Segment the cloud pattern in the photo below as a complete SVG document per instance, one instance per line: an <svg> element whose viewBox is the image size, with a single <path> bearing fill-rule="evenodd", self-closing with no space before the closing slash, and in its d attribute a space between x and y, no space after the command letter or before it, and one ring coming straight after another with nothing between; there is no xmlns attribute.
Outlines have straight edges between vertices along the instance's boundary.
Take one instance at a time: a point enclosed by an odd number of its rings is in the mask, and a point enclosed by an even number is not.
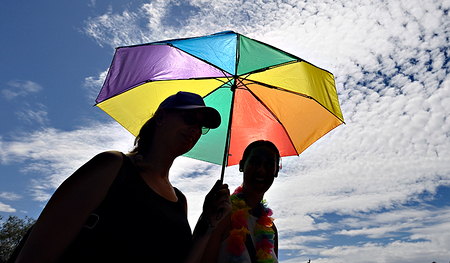
<svg viewBox="0 0 450 263"><path fill-rule="evenodd" d="M315 262L408 262L447 261L450 247L450 206L448 202L438 207L430 204L439 188L450 186L450 137L449 17L450 1L287 1L169 1L157 0L118 12L110 8L105 14L87 19L84 29L99 45L113 47L154 41L163 39L195 36L228 30L232 30L283 49L334 73L340 102L346 123L323 137L298 157L284 158L282 171L266 197L275 212L276 223L280 233L280 247L284 252L285 262L297 262L313 258ZM67 132L51 128L9 141L0 141L0 156L3 164L20 161L33 163L22 170L40 172L42 176L34 179L34 199L45 201L53 189L89 157L102 150L111 149L128 150L133 140L117 124L97 124ZM201 208L204 196L219 175L219 167L180 157L171 171L171 179L188 197L190 205L190 222L194 224ZM18 89L3 90L3 95L10 99L39 89L31 84L22 83ZM227 168L226 180L232 188L240 184L241 176L235 167ZM95 77L86 78L86 87L98 85ZM98 132L104 125L115 131L100 136ZM60 158L61 153L70 153L71 160ZM12 208L0 203L0 210ZM53 151L50 145L63 145Z"/></svg>

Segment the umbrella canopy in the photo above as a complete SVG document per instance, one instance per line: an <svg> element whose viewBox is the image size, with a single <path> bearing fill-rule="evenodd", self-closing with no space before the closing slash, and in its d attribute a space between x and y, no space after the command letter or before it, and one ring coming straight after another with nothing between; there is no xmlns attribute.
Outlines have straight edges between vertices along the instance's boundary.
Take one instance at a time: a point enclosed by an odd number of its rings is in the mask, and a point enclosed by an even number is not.
<svg viewBox="0 0 450 263"><path fill-rule="evenodd" d="M278 147L281 156L298 155L314 142L333 129L344 122L340 108L333 76L330 72L319 68L293 55L261 42L231 31L206 36L171 40L117 48L104 84L96 100L96 105L136 136L140 128L152 115L163 100L179 91L186 91L196 93L204 97L206 105L216 108L222 116L222 122L219 128L212 130L206 135L202 136L194 148L184 156L222 165L222 179L224 167L238 163L247 145L256 140L270 140Z"/></svg>

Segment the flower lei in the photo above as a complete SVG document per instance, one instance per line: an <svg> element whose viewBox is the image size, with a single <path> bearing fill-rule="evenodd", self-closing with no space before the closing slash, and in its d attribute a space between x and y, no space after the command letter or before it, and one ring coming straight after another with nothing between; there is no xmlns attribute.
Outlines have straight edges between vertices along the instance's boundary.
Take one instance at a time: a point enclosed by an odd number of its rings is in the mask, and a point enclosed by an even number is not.
<svg viewBox="0 0 450 263"><path fill-rule="evenodd" d="M231 197L232 208L231 215L231 219L233 228L230 232L230 235L228 241L227 250L229 253L229 258L230 262L243 262L242 254L246 249L245 243L247 236L249 233L247 222L249 217L249 211L251 208L245 202L242 192L242 187L240 186L235 191ZM256 239L256 261L260 263L271 263L276 261L272 257L271 253L273 253L274 243L274 232L272 228L274 219L270 217L272 214L272 210L268 208L265 200L262 200L259 206L260 210L260 216L255 227L254 232Z"/></svg>

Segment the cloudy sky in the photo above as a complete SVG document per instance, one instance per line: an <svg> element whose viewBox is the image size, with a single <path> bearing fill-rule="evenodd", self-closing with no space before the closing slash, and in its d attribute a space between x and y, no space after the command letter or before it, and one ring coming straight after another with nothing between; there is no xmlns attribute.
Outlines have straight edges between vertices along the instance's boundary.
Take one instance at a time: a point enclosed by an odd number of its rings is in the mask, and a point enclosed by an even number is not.
<svg viewBox="0 0 450 263"><path fill-rule="evenodd" d="M390 262L450 262L450 76L449 72L450 4L449 0L357 1L263 1L198 0L186 1L111 1L0 1L0 118L0 215L6 218L10 215L37 217L56 187L76 169L100 151L115 149L126 152L132 148L133 137L93 104L113 56L115 47L167 39L197 36L231 30L285 50L333 73L346 124L338 127L315 143L298 157L283 158L283 168L266 198L273 210L280 236L280 262L287 262ZM220 166L181 157L175 161L171 174L171 181L186 194L189 202L189 219L193 225L198 217L204 195L220 175ZM242 179L235 166L226 169L225 181L234 189Z"/></svg>

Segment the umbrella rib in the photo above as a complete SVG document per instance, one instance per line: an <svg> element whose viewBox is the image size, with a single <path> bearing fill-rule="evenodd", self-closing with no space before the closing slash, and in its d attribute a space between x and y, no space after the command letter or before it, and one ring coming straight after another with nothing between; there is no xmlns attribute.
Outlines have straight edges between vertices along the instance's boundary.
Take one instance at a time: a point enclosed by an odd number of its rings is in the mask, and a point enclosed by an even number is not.
<svg viewBox="0 0 450 263"><path fill-rule="evenodd" d="M300 93L289 90L275 86L270 85L265 83L256 81L255 80L247 79L243 79L252 82L251 84L257 84L265 87L282 91L290 93L301 96L306 98L315 99L310 96ZM245 85L248 88L244 83L241 84Z"/></svg>
<svg viewBox="0 0 450 263"><path fill-rule="evenodd" d="M231 73L229 73L223 69L211 63L206 60L196 56L181 49L175 46L171 43L165 41L163 42L155 42L143 44L134 45L130 46L117 47L116 50L122 48L127 48L139 46L162 45L166 45L178 50L207 64L221 71L224 76L227 77L229 77L224 73L228 73L228 75L234 75ZM189 38L170 40L171 41L176 41L195 38L194 36L193 38Z"/></svg>
<svg viewBox="0 0 450 263"><path fill-rule="evenodd" d="M204 36L199 36L201 37L196 36L192 37L176 38L171 39L167 40L158 41L140 44L130 45L126 46L122 46L116 47L116 49L123 48L140 46L155 45L160 45L171 44L167 42L169 42L186 40L200 38L217 35L233 33L236 34L238 34L233 31L225 31L217 33L216 33Z"/></svg>
<svg viewBox="0 0 450 263"><path fill-rule="evenodd" d="M244 80L250 81L254 84L256 84L269 88L274 89L285 92L300 96L301 96L305 98L313 100L320 105L331 114L334 116L343 123L345 124L345 121L337 116L327 108L314 98L305 94L300 93L289 90L282 88L270 85L260 82L252 80L246 79ZM247 85L246 87L248 88ZM244 83L243 85L245 85Z"/></svg>
<svg viewBox="0 0 450 263"><path fill-rule="evenodd" d="M127 92L141 85L152 82L171 81L190 80L199 80L214 79L225 84L229 82L229 81L233 79L227 76L223 76L228 80L225 81L223 80L219 77L202 77L194 78L176 79L172 79L154 80L148 79L140 82L136 84L131 86L125 90L108 98L109 99L118 96ZM102 102L99 102L92 105L95 106ZM218 87L220 88L222 85ZM210 94L209 92L208 96Z"/></svg>
<svg viewBox="0 0 450 263"><path fill-rule="evenodd" d="M207 94L204 96L202 97L205 98L216 91L216 90L221 88L224 86L222 85L221 85L216 88L212 90ZM224 84L228 83L231 79L227 78L227 81L225 81L218 79L216 79Z"/></svg>
<svg viewBox="0 0 450 263"><path fill-rule="evenodd" d="M166 43L166 45L170 46L180 51L205 63L217 69L223 73L225 77L229 77L224 73L228 73L228 75L234 75L231 73L229 73L223 69L211 63L206 60L196 56L181 49L177 47L170 43Z"/></svg>
<svg viewBox="0 0 450 263"><path fill-rule="evenodd" d="M254 41L267 46L271 48L287 55L296 59L290 62L304 62L309 64L317 68L327 72L331 74L333 74L327 70L323 68L318 67L315 65L295 55L280 49L276 47L261 41L252 38L248 38ZM279 65L283 65L284 63L283 64L279 64ZM237 32L236 34L238 34Z"/></svg>
<svg viewBox="0 0 450 263"><path fill-rule="evenodd" d="M306 63L316 68L332 74L331 72L330 72L325 69L318 67L315 65L307 61L297 57L295 58L297 59L286 62L270 66L259 69L257 69L241 75L239 76L247 76L244 78L248 78L248 77L253 74L262 72L279 67L280 67L296 63L300 63L301 62Z"/></svg>
<svg viewBox="0 0 450 263"><path fill-rule="evenodd" d="M236 55L235 66L235 70L234 75L236 79L237 76L237 72L239 64L240 58L240 34L236 34Z"/></svg>
<svg viewBox="0 0 450 263"><path fill-rule="evenodd" d="M299 153L294 145L293 141L291 137L280 120L270 109L255 93L251 91L246 84L242 83L257 101L261 103L264 107L275 119L281 126L285 132L291 143L292 146L293 144L293 147L298 157Z"/></svg>
<svg viewBox="0 0 450 263"><path fill-rule="evenodd" d="M309 64L311 64L301 59L295 59L297 60L293 60L286 62L270 66L259 69L246 73L245 74L247 79L250 75L257 73L263 72L271 69L288 65L295 63L301 62L305 62ZM315 67L314 64L313 66Z"/></svg>

